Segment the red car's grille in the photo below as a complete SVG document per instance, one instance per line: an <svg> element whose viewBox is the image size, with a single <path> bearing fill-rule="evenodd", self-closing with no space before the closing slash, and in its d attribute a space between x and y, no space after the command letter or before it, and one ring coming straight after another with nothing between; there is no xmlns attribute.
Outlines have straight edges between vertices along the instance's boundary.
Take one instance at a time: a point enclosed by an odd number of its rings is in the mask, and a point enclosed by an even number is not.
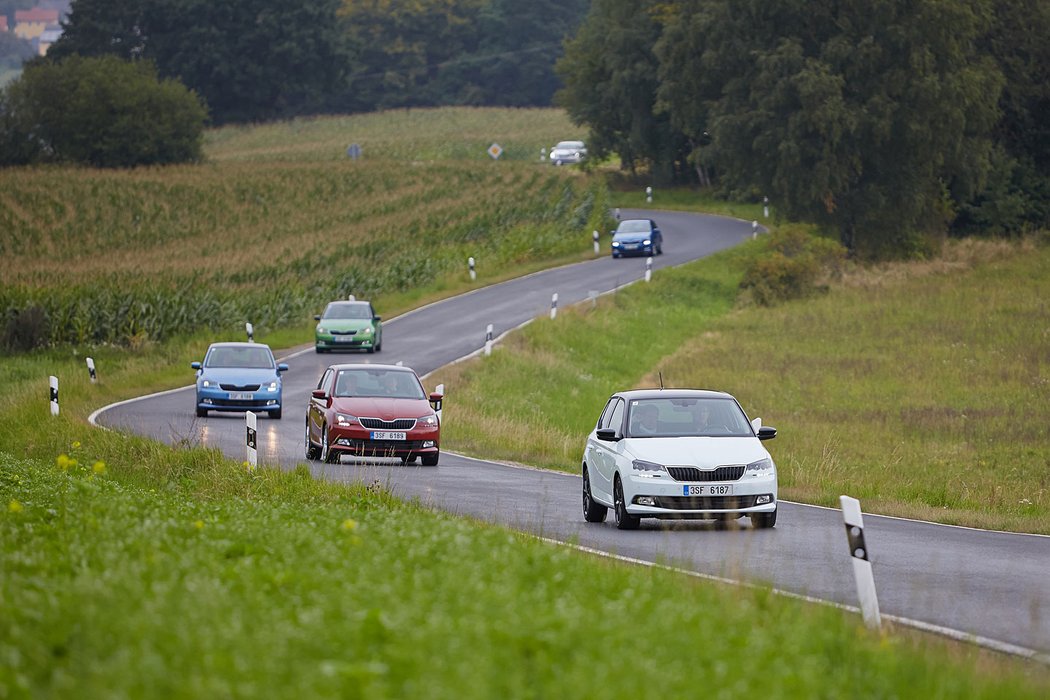
<svg viewBox="0 0 1050 700"><path fill-rule="evenodd" d="M703 482L718 481L729 481L741 479L746 467L742 465L719 467L713 470L703 470L693 467L666 467L672 478L678 481Z"/></svg>
<svg viewBox="0 0 1050 700"><path fill-rule="evenodd" d="M416 424L416 419L396 419L387 421L377 418L364 417L359 419L362 426L372 430L392 430L403 431L412 430Z"/></svg>
<svg viewBox="0 0 1050 700"><path fill-rule="evenodd" d="M422 448L422 441L388 441L351 439L348 445L334 445L335 449L342 448L353 455L378 457L391 456L401 456L407 453L414 452Z"/></svg>

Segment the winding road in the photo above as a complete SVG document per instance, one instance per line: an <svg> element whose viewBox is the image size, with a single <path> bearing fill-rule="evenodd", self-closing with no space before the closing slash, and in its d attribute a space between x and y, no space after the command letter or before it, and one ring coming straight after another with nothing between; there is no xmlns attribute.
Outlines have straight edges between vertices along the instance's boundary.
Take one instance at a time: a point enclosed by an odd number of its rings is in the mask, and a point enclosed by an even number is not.
<svg viewBox="0 0 1050 700"><path fill-rule="evenodd" d="M487 462L445 452L438 468L393 464L310 464L314 474L332 480L380 481L398 495L455 513L524 530L545 538L637 561L669 565L704 576L768 585L781 592L854 607L857 595L840 511L781 501L776 529L752 530L744 518L737 527L719 528L705 522L643 521L639 532L620 532L612 523L586 524L582 518L579 476ZM883 616L1050 663L1050 537L976 530L865 514L865 532ZM315 355L311 346L283 358L291 366L284 379L285 419L258 421L259 463L291 468L305 461L302 411L324 367L339 361L403 362L423 375L477 351L484 345L486 325L492 323L496 337L548 312L554 291L562 307L642 279L645 258L617 259L603 258L544 271L438 302L384 322L383 351L377 355ZM93 423L145 435L172 444L199 444L218 447L235 459L244 459L244 418L238 414L213 414L203 420L195 417L192 386L109 405L92 415ZM654 273L732 247L752 235L750 222L687 213L624 210L623 218L652 217L663 230L665 254L653 259ZM759 412L768 424L778 425L774 406ZM776 441L767 445L776 459Z"/></svg>

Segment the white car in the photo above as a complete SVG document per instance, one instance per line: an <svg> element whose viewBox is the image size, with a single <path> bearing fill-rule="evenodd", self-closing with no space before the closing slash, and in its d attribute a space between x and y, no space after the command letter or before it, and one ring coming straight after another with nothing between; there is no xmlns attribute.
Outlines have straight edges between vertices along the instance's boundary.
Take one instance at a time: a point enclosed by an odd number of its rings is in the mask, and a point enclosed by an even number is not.
<svg viewBox="0 0 1050 700"><path fill-rule="evenodd" d="M734 397L724 392L683 389L655 389L618 392L610 398L587 442L582 466L584 519L588 522L603 522L612 507L617 527L623 530L637 529L642 517L729 520L749 515L754 528L773 528L777 520L777 466L761 442L776 437L776 428L761 425L761 418L750 421Z"/></svg>
<svg viewBox="0 0 1050 700"><path fill-rule="evenodd" d="M549 158L552 164L557 165L576 163L580 163L587 155L587 150L583 141L562 141L551 148Z"/></svg>

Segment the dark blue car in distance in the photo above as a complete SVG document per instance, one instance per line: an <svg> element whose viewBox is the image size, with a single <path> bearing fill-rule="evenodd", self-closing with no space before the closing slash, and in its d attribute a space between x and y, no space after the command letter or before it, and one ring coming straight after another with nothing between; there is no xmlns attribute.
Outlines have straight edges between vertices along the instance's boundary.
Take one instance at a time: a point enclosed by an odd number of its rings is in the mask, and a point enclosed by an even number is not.
<svg viewBox="0 0 1050 700"><path fill-rule="evenodd" d="M637 255L650 256L662 254L662 233L654 221L650 219L627 219L620 222L618 227L613 233L611 248L613 258L618 258L622 256Z"/></svg>

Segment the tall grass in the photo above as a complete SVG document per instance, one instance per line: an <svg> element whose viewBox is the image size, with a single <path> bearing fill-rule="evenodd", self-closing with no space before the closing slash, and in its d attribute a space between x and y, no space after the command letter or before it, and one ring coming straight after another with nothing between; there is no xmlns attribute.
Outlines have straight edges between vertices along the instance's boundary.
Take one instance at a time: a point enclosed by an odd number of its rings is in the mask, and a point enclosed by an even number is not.
<svg viewBox="0 0 1050 700"><path fill-rule="evenodd" d="M1050 283L1050 247L1027 242L1018 245L969 242L950 244L941 260L854 271L824 296L770 308L733 308L744 256L761 254L755 243L676 270L659 272L650 285L636 285L598 303L530 325L491 357L443 369L433 379L447 386L445 445L451 449L576 472L585 437L612 391L659 384L659 372L668 386L712 388L733 392L751 416L759 415L781 432L771 449L780 468L781 497L831 506L842 492L859 497L870 511L966 525L1050 534L1050 420L1048 343Z"/></svg>

